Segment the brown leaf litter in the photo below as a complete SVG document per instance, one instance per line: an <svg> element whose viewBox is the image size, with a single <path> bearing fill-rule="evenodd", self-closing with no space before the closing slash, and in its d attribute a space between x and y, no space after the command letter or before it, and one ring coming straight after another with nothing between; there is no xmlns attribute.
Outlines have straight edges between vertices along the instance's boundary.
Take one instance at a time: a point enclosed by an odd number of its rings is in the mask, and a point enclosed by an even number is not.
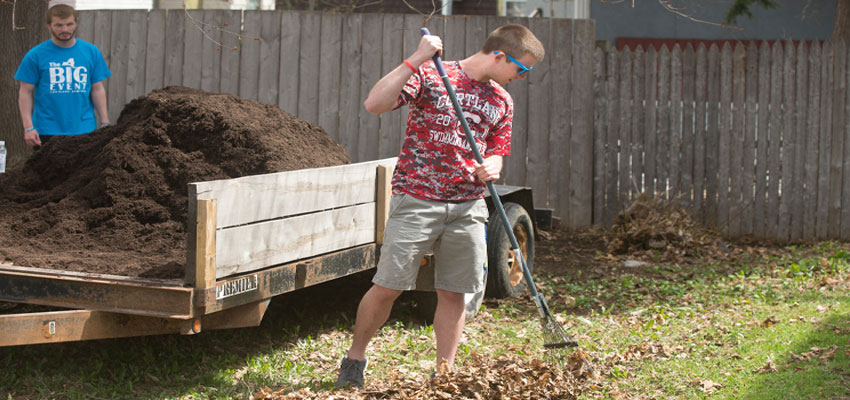
<svg viewBox="0 0 850 400"><path fill-rule="evenodd" d="M396 372L382 380L366 381L366 388L345 390L334 392L315 392L307 387L299 389L285 387L275 390L264 387L254 394L253 399L274 400L333 399L474 399L478 400L513 399L575 399L592 383L581 370L581 354L575 351L564 364L558 364L516 355L509 355L493 358L473 352L457 369L441 368L432 380L413 379L407 374Z"/></svg>
<svg viewBox="0 0 850 400"><path fill-rule="evenodd" d="M681 255L693 255L701 249L713 245L717 242L717 236L697 224L686 210L673 200L641 194L624 210L617 217L608 232L608 252L614 254L621 254L652 250L660 250Z"/></svg>

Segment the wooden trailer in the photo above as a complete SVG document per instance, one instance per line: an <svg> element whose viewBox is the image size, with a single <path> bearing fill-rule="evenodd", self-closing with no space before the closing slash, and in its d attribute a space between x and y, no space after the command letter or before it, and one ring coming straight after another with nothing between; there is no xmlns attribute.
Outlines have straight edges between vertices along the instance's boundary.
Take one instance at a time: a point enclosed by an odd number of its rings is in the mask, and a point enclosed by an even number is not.
<svg viewBox="0 0 850 400"><path fill-rule="evenodd" d="M389 205L391 175L396 158L331 167L301 170L189 184L189 229L185 278L181 280L163 280L8 266L0 266L0 301L50 306L69 310L16 314L0 314L0 346L5 346L164 334L195 334L205 330L258 326L272 297L375 267ZM517 279L518 263L512 263L510 248L499 249L502 272L493 284L494 266L490 266L490 287L501 285L496 295L517 295L511 290L524 284ZM508 208L522 208L520 223L534 214L530 188L500 187L500 195ZM524 238L525 254L533 255L535 225L530 220L514 227ZM433 290L429 256L421 270L418 290ZM482 295L468 299L476 310Z"/></svg>

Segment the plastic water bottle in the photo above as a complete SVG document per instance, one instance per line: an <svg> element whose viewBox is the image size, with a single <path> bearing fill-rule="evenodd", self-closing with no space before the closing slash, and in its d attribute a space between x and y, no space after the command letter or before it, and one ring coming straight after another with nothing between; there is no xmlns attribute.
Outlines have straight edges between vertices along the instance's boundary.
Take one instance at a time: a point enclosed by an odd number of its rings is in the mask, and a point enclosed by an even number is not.
<svg viewBox="0 0 850 400"><path fill-rule="evenodd" d="M5 173L6 158L7 152L4 141L0 141L0 173Z"/></svg>

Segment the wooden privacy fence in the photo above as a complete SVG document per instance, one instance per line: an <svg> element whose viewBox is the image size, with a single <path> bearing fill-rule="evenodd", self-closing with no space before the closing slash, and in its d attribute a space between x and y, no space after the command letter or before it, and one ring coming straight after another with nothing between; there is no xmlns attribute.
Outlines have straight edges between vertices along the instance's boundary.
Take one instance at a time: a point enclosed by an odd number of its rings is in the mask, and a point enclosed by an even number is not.
<svg viewBox="0 0 850 400"><path fill-rule="evenodd" d="M113 121L127 102L164 86L179 85L215 92L222 92L275 105L300 118L319 125L348 150L355 163L397 156L406 124L406 109L377 116L365 112L362 104L371 86L417 48L423 16L392 14L347 14L280 11L171 10L137 11L80 11L78 36L97 45L104 54L113 75L107 82L108 104ZM423 25L444 38L444 60L458 60L477 51L491 30L509 22L527 25L545 44L548 53L527 79L507 85L516 103L511 157L507 157L503 183L533 187L537 207L552 207L568 226L583 226L591 224L592 162L592 88L594 23L590 20L538 19L473 16L435 16Z"/></svg>
<svg viewBox="0 0 850 400"><path fill-rule="evenodd" d="M848 96L848 47L843 43L799 44L789 41L772 45L748 45L675 48L596 51L594 73L595 108L594 123L594 164L593 223L606 224L640 192L651 193L676 200L702 222L724 229L730 236L751 235L761 238L788 240L823 238L850 239L850 100Z"/></svg>

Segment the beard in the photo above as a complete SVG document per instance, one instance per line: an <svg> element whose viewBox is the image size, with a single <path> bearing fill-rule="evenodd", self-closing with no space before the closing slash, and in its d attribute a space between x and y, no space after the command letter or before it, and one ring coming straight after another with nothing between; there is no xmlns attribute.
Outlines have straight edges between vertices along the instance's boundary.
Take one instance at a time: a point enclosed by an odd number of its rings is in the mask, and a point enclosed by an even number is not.
<svg viewBox="0 0 850 400"><path fill-rule="evenodd" d="M75 37L76 30L75 30L71 32L65 32L57 34L57 33L51 30L51 35L57 40L63 42L67 42L71 40Z"/></svg>

